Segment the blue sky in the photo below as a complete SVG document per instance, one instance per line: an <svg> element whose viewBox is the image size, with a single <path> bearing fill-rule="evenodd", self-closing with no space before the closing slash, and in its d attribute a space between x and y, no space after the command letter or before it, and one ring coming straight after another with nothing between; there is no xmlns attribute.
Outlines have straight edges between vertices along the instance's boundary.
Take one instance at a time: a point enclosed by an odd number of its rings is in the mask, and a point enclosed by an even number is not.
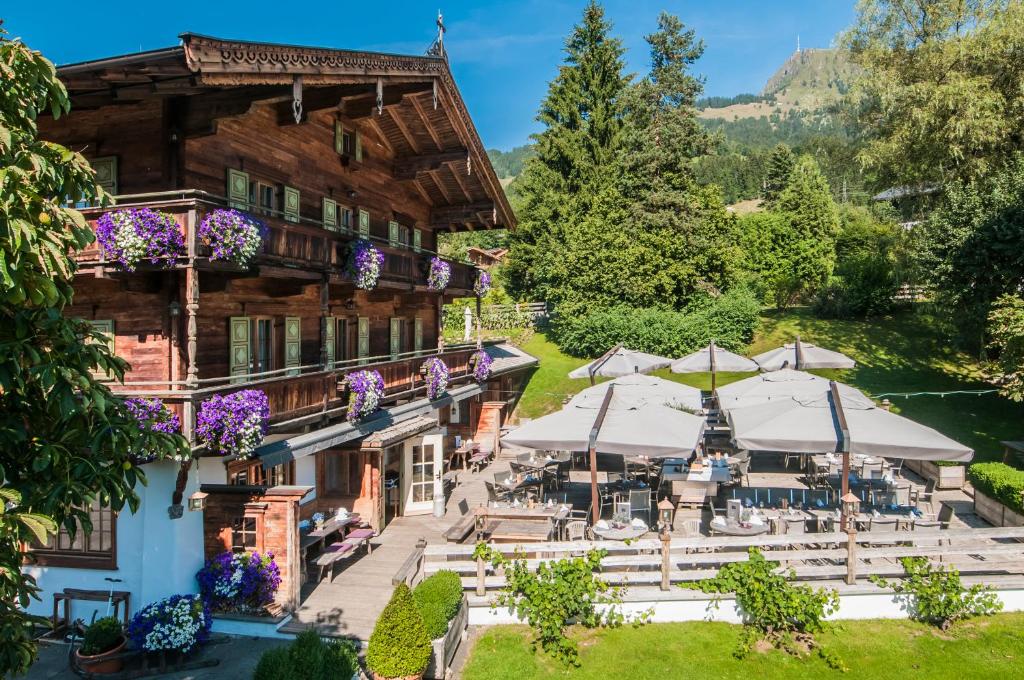
<svg viewBox="0 0 1024 680"><path fill-rule="evenodd" d="M228 38L422 54L434 37L438 0L431 2L298 2L286 3L254 0L244 3L185 0L169 3L113 1L25 0L10 2L0 14L11 36L18 36L59 64L177 44L177 34L188 31ZM562 60L564 39L580 16L586 0L475 0L444 0L441 5L449 31L446 38L452 69L485 145L505 149L524 143L539 128L534 120L537 107ZM629 71L640 73L647 69L647 49L642 37L653 30L661 9L676 13L704 39L707 50L695 69L707 79L706 94L723 96L756 91L794 49L798 33L803 47L825 47L852 21L854 0L660 0L609 0L604 3L615 32L626 44Z"/></svg>

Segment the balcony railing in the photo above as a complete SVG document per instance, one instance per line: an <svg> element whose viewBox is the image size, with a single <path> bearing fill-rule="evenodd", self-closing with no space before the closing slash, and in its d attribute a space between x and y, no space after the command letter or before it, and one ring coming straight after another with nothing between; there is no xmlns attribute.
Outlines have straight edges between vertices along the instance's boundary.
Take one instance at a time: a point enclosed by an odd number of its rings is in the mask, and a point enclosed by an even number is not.
<svg viewBox="0 0 1024 680"><path fill-rule="evenodd" d="M324 272L344 278L350 243L360 236L344 226L330 231L320 221L303 218L298 222L285 221L280 213L254 210L254 215L267 226L268 234L255 263ZM116 209L148 207L171 214L181 228L187 248L186 255L174 261L150 265L147 259L138 269L163 266L180 267L192 262L199 266L230 271L238 268L230 263L210 261L210 246L201 242L196 233L199 224L208 212L229 206L226 199L196 190L118 196L116 206L82 208L82 213L94 229L97 220L106 212ZM371 239L386 256L381 277L385 281L413 286L425 286L430 258L437 253L422 248L418 250L371 235ZM449 260L453 270L448 289L457 294L471 291L477 275L475 264ZM76 255L79 264L116 268L116 263L105 260L98 244L94 243Z"/></svg>
<svg viewBox="0 0 1024 680"><path fill-rule="evenodd" d="M379 356L332 362L326 366L317 364L244 375L201 379L191 384L182 381L160 382L127 382L110 386L115 393L124 396L159 397L186 422L190 411L194 413L205 400L216 394L226 394L242 389L260 389L267 395L270 408L270 433L292 431L312 425L321 425L347 416L348 405L343 383L346 375L356 370L371 369L381 373L385 386L384 404L424 397L426 393L426 381L419 371L427 358L438 356L448 365L451 386L473 380L469 359L477 349L475 343L447 347L441 354L434 349L403 353L396 356Z"/></svg>

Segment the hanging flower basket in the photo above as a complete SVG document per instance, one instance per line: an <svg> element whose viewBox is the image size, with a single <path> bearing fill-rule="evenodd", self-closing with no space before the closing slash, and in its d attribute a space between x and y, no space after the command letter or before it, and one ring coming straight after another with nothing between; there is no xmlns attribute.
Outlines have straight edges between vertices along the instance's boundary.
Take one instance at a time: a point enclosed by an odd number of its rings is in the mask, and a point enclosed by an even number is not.
<svg viewBox="0 0 1024 680"><path fill-rule="evenodd" d="M425 374L425 378L427 383L427 397L431 400L437 399L445 393L449 380L449 370L444 361L437 357L431 357L423 364L422 369Z"/></svg>
<svg viewBox="0 0 1024 680"><path fill-rule="evenodd" d="M208 560L205 565L196 575L201 595L211 611L233 611L258 615L266 613L266 606L272 603L281 582L280 570L272 553L242 553L224 552Z"/></svg>
<svg viewBox="0 0 1024 680"><path fill-rule="evenodd" d="M437 256L431 258L429 271L427 281L429 289L433 291L443 291L447 286L451 277L451 264Z"/></svg>
<svg viewBox="0 0 1024 680"><path fill-rule="evenodd" d="M371 290L375 288L381 274L384 262L384 254L367 239L357 239L351 246L347 268L349 275L353 280L358 288L365 290Z"/></svg>
<svg viewBox="0 0 1024 680"><path fill-rule="evenodd" d="M473 288L477 297L482 298L488 293L491 287L491 275L487 272L481 270L478 275Z"/></svg>
<svg viewBox="0 0 1024 680"><path fill-rule="evenodd" d="M377 370L361 370L348 373L344 379L344 386L349 392L347 419L352 423L373 413L378 409L385 392L385 387L383 378Z"/></svg>
<svg viewBox="0 0 1024 680"><path fill-rule="evenodd" d="M125 400L125 406L130 414L139 422L141 427L146 430L168 434L180 434L180 420L177 414L167 409L160 398L130 398ZM140 453L131 455L136 464L143 464L156 460L157 456L153 454ZM174 460L181 462L182 456L175 456Z"/></svg>
<svg viewBox="0 0 1024 680"><path fill-rule="evenodd" d="M200 239L211 248L211 260L228 261L245 268L259 251L267 234L267 228L263 223L247 214L235 209L216 209L206 215L200 223L197 234Z"/></svg>
<svg viewBox="0 0 1024 680"><path fill-rule="evenodd" d="M240 460L249 457L262 442L268 430L269 412L269 404L266 394L260 390L242 390L228 395L215 395L201 404L197 417L196 436L198 441L210 451L221 455L236 455Z"/></svg>
<svg viewBox="0 0 1024 680"><path fill-rule="evenodd" d="M208 608L200 596L190 595L175 595L148 605L135 614L128 626L127 633L135 648L150 652L165 650L186 653L209 639L212 619Z"/></svg>
<svg viewBox="0 0 1024 680"><path fill-rule="evenodd" d="M493 358L483 350L479 350L471 356L469 361L474 379L478 382L483 382L487 380L491 373L491 367L493 362Z"/></svg>
<svg viewBox="0 0 1024 680"><path fill-rule="evenodd" d="M168 266L174 264L174 259L185 254L184 239L181 230L172 215L147 208L111 211L101 216L97 222L96 232L97 238L106 258L116 261L125 271L134 271L142 259L148 259L153 265L163 262Z"/></svg>

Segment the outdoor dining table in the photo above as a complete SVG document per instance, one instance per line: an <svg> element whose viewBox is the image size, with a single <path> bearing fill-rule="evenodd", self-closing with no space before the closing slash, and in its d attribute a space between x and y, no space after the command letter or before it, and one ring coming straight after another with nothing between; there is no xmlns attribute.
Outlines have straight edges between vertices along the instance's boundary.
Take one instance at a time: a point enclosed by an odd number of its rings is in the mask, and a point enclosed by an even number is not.
<svg viewBox="0 0 1024 680"><path fill-rule="evenodd" d="M552 527L551 522L538 521L538 518L530 519L515 519L508 518L504 519L485 519L483 531L488 535L490 540L496 542L541 542L546 541L550 538Z"/></svg>
<svg viewBox="0 0 1024 680"><path fill-rule="evenodd" d="M640 527L630 524L626 524L621 526L610 525L603 527L596 525L592 528L594 535L602 539L619 541L636 539L649 532L650 528L646 526Z"/></svg>
<svg viewBox="0 0 1024 680"><path fill-rule="evenodd" d="M321 527L312 529L301 536L299 545L302 558L302 572L303 583L305 580L306 556L310 548L325 543L327 538L349 526L360 523L361 519L358 513L350 513L343 517L333 517L325 521Z"/></svg>
<svg viewBox="0 0 1024 680"><path fill-rule="evenodd" d="M479 446L476 442L467 441L453 451L450 460L450 468L455 468L456 459L461 459L462 465L464 471L468 470L470 457L478 450Z"/></svg>
<svg viewBox="0 0 1024 680"><path fill-rule="evenodd" d="M748 523L746 525L721 518L716 518L708 524L710 534L721 534L731 536L754 536L766 533L770 530L771 526L768 521L764 521L760 524Z"/></svg>

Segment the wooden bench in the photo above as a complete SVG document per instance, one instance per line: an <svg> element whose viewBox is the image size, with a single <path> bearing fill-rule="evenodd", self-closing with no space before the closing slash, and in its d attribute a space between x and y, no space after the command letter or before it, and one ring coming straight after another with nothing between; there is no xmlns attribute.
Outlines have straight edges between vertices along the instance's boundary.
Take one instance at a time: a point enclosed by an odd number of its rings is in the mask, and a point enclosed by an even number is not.
<svg viewBox="0 0 1024 680"><path fill-rule="evenodd" d="M464 540L475 529L476 521L476 516L472 514L465 514L457 522L443 533L446 543L458 543Z"/></svg>
<svg viewBox="0 0 1024 680"><path fill-rule="evenodd" d="M339 561L352 556L355 552L353 544L344 542L336 542L327 547L324 551L313 560L313 564L317 567L318 571L317 581L323 580L325 570L333 571L334 564Z"/></svg>
<svg viewBox="0 0 1024 680"><path fill-rule="evenodd" d="M100 602L111 600L113 615L116 619L120 608L124 625L127 626L129 615L130 591L116 591L96 590L65 588L62 592L54 593L53 609L51 623L54 633L58 630L61 625L71 625L71 604L73 600ZM58 610L62 602L64 615L63 622L58 618Z"/></svg>
<svg viewBox="0 0 1024 680"><path fill-rule="evenodd" d="M365 545L367 549L368 554L372 553L372 546L371 539L376 536L376 532L370 528L360 528L349 533L345 538L343 542L345 544L352 545L354 549Z"/></svg>

